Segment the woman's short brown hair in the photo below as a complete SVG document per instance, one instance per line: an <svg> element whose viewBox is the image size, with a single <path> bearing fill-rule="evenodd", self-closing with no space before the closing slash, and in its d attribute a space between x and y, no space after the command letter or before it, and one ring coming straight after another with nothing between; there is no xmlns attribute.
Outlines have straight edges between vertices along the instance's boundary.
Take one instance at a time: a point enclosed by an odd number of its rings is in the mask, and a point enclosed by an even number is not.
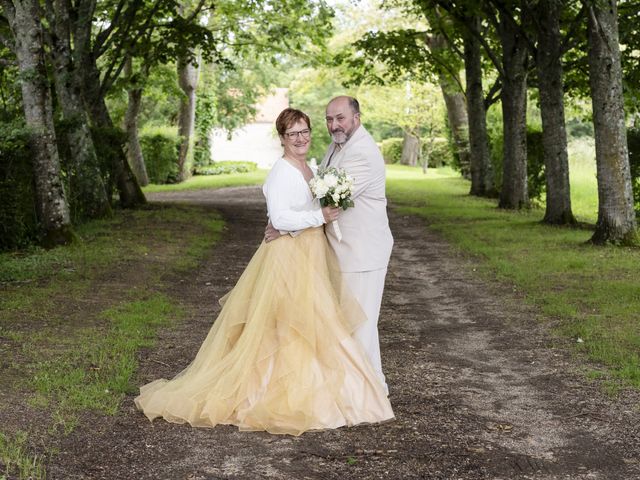
<svg viewBox="0 0 640 480"><path fill-rule="evenodd" d="M303 112L299 110L291 108L286 108L281 112L277 118L275 123L277 132L280 136L284 135L286 130L292 126L292 125L301 120L305 121L309 129L311 129L311 125L310 118Z"/></svg>

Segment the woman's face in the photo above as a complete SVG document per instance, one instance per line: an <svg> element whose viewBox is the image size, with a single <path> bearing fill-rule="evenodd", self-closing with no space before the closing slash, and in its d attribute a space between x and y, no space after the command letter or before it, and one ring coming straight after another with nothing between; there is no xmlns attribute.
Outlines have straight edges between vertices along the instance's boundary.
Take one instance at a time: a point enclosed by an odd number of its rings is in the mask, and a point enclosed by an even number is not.
<svg viewBox="0 0 640 480"><path fill-rule="evenodd" d="M299 158L305 158L310 147L311 137L311 132L307 124L304 120L298 120L297 122L287 128L284 134L280 136L284 147L284 154L287 156L298 159Z"/></svg>

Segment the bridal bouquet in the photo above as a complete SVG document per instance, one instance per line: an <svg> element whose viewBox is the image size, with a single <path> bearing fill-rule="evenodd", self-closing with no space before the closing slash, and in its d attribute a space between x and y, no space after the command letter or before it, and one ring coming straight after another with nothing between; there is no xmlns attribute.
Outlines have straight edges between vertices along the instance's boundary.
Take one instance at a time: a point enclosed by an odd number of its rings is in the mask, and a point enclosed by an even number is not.
<svg viewBox="0 0 640 480"><path fill-rule="evenodd" d="M346 173L343 169L338 169L334 167L330 167L319 171L317 175L309 181L309 185L313 195L318 199L322 207L328 206L341 208L344 210L355 205L351 198L353 187L353 178ZM337 221L333 221L332 224L338 241L341 241L342 236Z"/></svg>

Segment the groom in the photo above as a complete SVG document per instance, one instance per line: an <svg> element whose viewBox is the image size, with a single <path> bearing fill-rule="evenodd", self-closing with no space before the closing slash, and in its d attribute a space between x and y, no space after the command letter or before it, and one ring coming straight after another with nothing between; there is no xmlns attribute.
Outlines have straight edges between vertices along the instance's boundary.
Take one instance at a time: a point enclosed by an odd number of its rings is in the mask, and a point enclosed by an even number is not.
<svg viewBox="0 0 640 480"><path fill-rule="evenodd" d="M355 336L363 346L369 357L372 365L387 388L382 370L378 331L377 326L386 273L393 244L393 239L388 223L385 190L385 166L383 158L374 140L361 124L359 103L354 97L338 96L330 101L326 109L326 125L332 140L320 168L333 167L344 169L354 180L353 195L354 207L341 212L338 222L342 236L341 242L337 239L333 228L326 227L325 231L329 242L337 256L344 279L366 314L368 320L355 331Z"/></svg>
<svg viewBox="0 0 640 480"><path fill-rule="evenodd" d="M329 227L325 229L328 240L337 256L344 280L364 310L367 319L356 331L354 335L363 346L374 369L388 391L382 369L377 325L387 269L393 242L386 211L385 182L385 167L383 158L374 140L361 124L359 103L354 97L340 96L330 101L326 109L326 125L332 140L320 168L333 167L344 169L354 180L352 199L355 206L340 213L338 221L342 235L341 242L336 238L334 229ZM271 241L279 237L280 233L269 224L265 230L265 241Z"/></svg>

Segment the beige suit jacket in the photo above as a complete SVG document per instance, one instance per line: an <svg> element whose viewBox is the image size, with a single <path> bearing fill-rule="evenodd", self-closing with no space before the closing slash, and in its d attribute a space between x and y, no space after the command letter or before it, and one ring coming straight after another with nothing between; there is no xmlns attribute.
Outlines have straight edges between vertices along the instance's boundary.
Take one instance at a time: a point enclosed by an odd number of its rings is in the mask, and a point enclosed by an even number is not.
<svg viewBox="0 0 640 480"><path fill-rule="evenodd" d="M332 225L325 225L325 231L329 242L336 254L343 272L363 272L387 268L393 244L393 239L389 226L386 208L385 183L386 176L384 160L374 140L364 127L360 126L339 151L332 141L320 167L330 166L344 169L354 180L353 202L354 206L340 213L338 223L343 238L339 242Z"/></svg>

